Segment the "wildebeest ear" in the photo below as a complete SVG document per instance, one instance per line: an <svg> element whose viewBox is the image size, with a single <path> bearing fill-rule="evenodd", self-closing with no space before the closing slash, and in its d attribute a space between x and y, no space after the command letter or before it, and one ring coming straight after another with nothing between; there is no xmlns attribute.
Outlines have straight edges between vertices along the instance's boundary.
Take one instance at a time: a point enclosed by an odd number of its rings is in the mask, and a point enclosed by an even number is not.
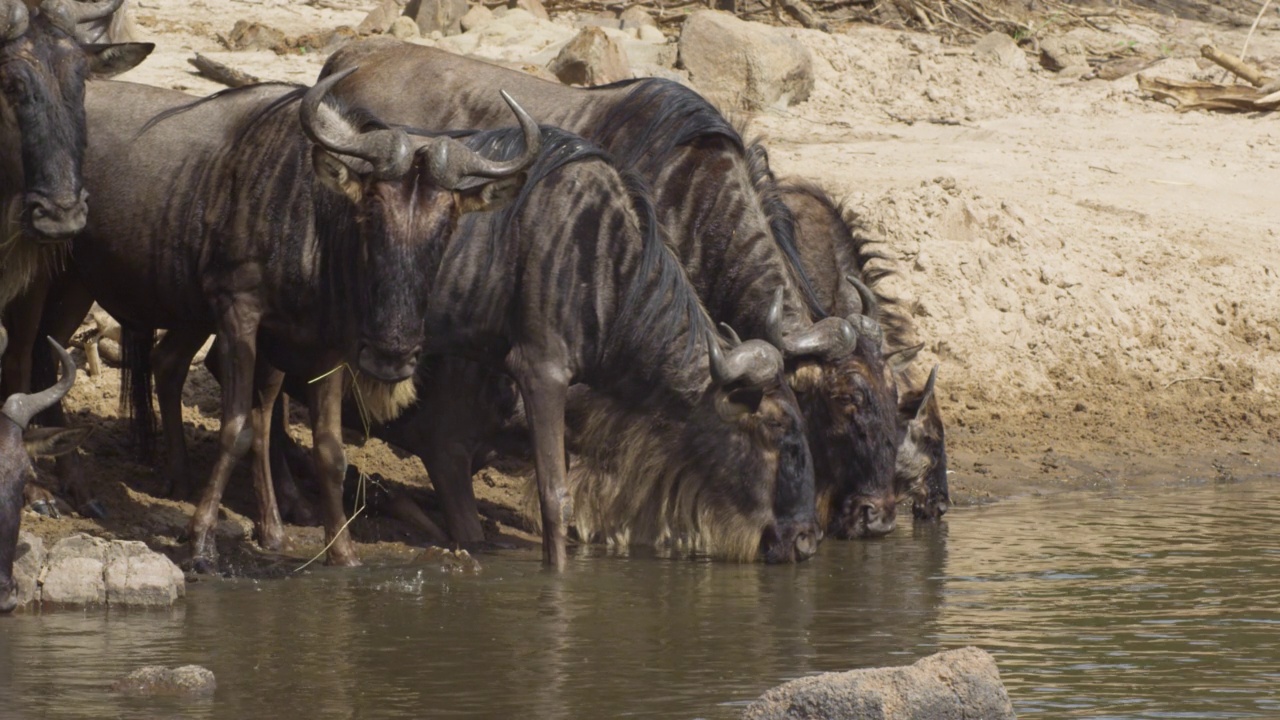
<svg viewBox="0 0 1280 720"><path fill-rule="evenodd" d="M91 77L98 79L106 79L122 73L135 67L143 61L155 48L154 43L118 43L116 44L87 44L81 46L90 59L89 69Z"/></svg>
<svg viewBox="0 0 1280 720"><path fill-rule="evenodd" d="M916 419L923 421L932 414L936 414L938 410L935 398L935 388L938 370L939 366L935 364L932 369L921 397L920 406L916 413Z"/></svg>
<svg viewBox="0 0 1280 720"><path fill-rule="evenodd" d="M518 173L512 176L497 179L475 187L455 191L459 213L482 212L501 209L515 198L523 187L527 177L526 173Z"/></svg>
<svg viewBox="0 0 1280 720"><path fill-rule="evenodd" d="M886 358L889 362L895 374L900 374L914 361L918 354L924 348L924 342L913 346L899 349L889 353Z"/></svg>
<svg viewBox="0 0 1280 720"><path fill-rule="evenodd" d="M31 457L57 457L73 451L81 445L90 433L90 428L34 428L23 432L23 446Z"/></svg>
<svg viewBox="0 0 1280 720"><path fill-rule="evenodd" d="M363 196L363 185L358 174L343 161L323 148L317 146L312 149L313 166L318 178L325 187L337 193L345 195L354 203L359 203Z"/></svg>

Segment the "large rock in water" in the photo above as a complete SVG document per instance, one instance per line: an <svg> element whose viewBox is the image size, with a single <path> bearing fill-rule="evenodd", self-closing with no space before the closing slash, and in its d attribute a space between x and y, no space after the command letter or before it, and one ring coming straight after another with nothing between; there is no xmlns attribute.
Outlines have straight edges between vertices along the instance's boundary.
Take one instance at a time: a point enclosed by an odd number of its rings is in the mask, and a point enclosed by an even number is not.
<svg viewBox="0 0 1280 720"><path fill-rule="evenodd" d="M589 26L582 29L560 52L548 65L548 69L563 83L573 85L599 85L631 78L631 72L627 56L618 44L599 27Z"/></svg>
<svg viewBox="0 0 1280 720"><path fill-rule="evenodd" d="M795 680L768 691L747 708L742 720L903 720L916 718L934 720L1004 720L1016 717L994 659L982 649L968 647L928 656L908 667L866 669L840 673L827 673Z"/></svg>
<svg viewBox="0 0 1280 720"><path fill-rule="evenodd" d="M36 586L30 592L19 579L20 602L40 601L45 604L78 606L93 605L167 607L185 594L185 583L181 570L167 557L151 550L143 543L135 541L110 541L77 533L59 541L49 550L37 578ZM37 559L42 553L34 549L22 556L21 549L24 540L30 543L36 539L20 535L20 559L24 568L39 559L27 560L27 554ZM30 574L27 567L20 578Z"/></svg>
<svg viewBox="0 0 1280 720"><path fill-rule="evenodd" d="M216 689L216 679L212 671L197 665L187 665L171 669L161 666L145 666L134 671L116 681L112 687L113 691L128 695L143 696L200 696L212 694Z"/></svg>
<svg viewBox="0 0 1280 720"><path fill-rule="evenodd" d="M679 41L680 61L700 91L723 109L735 108L753 110L778 104L791 105L807 99L814 86L812 58L807 48L781 31L765 25L741 20L726 12L707 10L694 13L684 22Z"/></svg>
<svg viewBox="0 0 1280 720"><path fill-rule="evenodd" d="M13 570L13 577L17 585L17 605L21 607L37 599L39 594L38 580L40 571L45 562L46 554L42 539L23 530L19 535Z"/></svg>

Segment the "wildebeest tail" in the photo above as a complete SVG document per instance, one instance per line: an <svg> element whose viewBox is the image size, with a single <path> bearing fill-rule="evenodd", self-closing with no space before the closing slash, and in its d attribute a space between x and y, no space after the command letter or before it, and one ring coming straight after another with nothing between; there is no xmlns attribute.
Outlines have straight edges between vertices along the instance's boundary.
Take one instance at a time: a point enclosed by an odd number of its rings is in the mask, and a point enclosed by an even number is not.
<svg viewBox="0 0 1280 720"><path fill-rule="evenodd" d="M122 412L130 418L130 429L136 443L140 459L148 463L153 458L157 422L152 401L152 378L151 355L155 342L155 329L138 330L122 324L121 347L122 356L121 389Z"/></svg>

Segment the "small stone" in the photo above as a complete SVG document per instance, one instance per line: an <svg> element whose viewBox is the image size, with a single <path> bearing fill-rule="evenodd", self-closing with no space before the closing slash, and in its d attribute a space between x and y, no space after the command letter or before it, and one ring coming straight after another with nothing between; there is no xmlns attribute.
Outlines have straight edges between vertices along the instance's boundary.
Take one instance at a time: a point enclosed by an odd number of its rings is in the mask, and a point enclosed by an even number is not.
<svg viewBox="0 0 1280 720"><path fill-rule="evenodd" d="M482 26L495 19L494 12L483 5L476 5L469 10L460 20L461 26L464 32L469 32Z"/></svg>
<svg viewBox="0 0 1280 720"><path fill-rule="evenodd" d="M1015 70L1024 70L1028 68L1028 64L1025 54L1012 38L1006 34L998 31L993 31L982 37L972 48L975 56Z"/></svg>
<svg viewBox="0 0 1280 720"><path fill-rule="evenodd" d="M404 0L382 0L365 18L357 27L357 32L362 35L379 34L388 32L395 20L403 14L405 4Z"/></svg>
<svg viewBox="0 0 1280 720"><path fill-rule="evenodd" d="M404 40L420 37L419 29L416 23L412 19L405 16L400 16L394 21L390 27L389 32L393 37Z"/></svg>
<svg viewBox="0 0 1280 720"><path fill-rule="evenodd" d="M175 668L168 668L161 666L145 666L134 671L116 681L112 687L113 691L128 695L147 696L200 696L213 694L216 689L216 679L212 671L197 665L188 665Z"/></svg>
<svg viewBox="0 0 1280 720"><path fill-rule="evenodd" d="M622 29L626 29L634 27L638 28L649 27L657 29L657 23L644 8L637 5L633 5L620 14L618 19L620 20Z"/></svg>
<svg viewBox="0 0 1280 720"><path fill-rule="evenodd" d="M665 34L656 26L644 25L638 27L638 40L650 43L666 43L667 39Z"/></svg>
<svg viewBox="0 0 1280 720"><path fill-rule="evenodd" d="M507 7L510 9L522 9L528 12L538 19L550 21L550 17L545 8L540 0L509 0Z"/></svg>
<svg viewBox="0 0 1280 720"><path fill-rule="evenodd" d="M1082 44L1076 39L1064 37L1049 37L1040 42L1040 64L1047 69L1054 71L1061 72L1069 68L1084 66L1088 67L1087 56Z"/></svg>
<svg viewBox="0 0 1280 720"><path fill-rule="evenodd" d="M601 12L595 14L583 16L578 19L576 24L580 27L598 27L622 30L622 21L618 16L613 13L607 12Z"/></svg>
<svg viewBox="0 0 1280 720"><path fill-rule="evenodd" d="M405 14L414 19L422 35L429 36L434 32L440 32L444 36L461 34L461 19L469 10L466 0L413 0L406 8Z"/></svg>

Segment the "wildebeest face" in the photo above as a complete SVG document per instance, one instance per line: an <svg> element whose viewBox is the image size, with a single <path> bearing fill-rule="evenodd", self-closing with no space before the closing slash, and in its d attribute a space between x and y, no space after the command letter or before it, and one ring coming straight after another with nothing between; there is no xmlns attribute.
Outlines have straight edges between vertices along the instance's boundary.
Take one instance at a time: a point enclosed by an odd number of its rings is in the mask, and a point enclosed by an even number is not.
<svg viewBox="0 0 1280 720"><path fill-rule="evenodd" d="M843 359L825 362L803 361L790 372L791 384L796 390L806 415L814 458L818 488L818 514L827 532L838 538L859 538L880 536L892 532L896 521L896 495L893 484L897 452L897 389L891 373L884 372L878 348L866 338L859 338L857 351Z"/></svg>
<svg viewBox="0 0 1280 720"><path fill-rule="evenodd" d="M922 520L938 520L948 511L950 502L948 485L944 427L934 389L937 371L935 366L923 391L904 398L900 411L899 421L902 425L902 440L900 445L895 484L899 494L913 499L913 517Z"/></svg>
<svg viewBox="0 0 1280 720"><path fill-rule="evenodd" d="M46 242L64 240L83 229L87 215L87 194L83 188L81 170L86 140L84 105L84 84L87 77L109 77L136 66L155 46L141 43L81 47L70 33L43 13L31 17L25 33L0 43L0 93L3 97L7 123L17 126L25 192L21 200L24 228Z"/></svg>
<svg viewBox="0 0 1280 720"><path fill-rule="evenodd" d="M524 174L487 182L462 190L447 190L433 182L426 157L418 156L407 176L383 180L368 172L362 172L330 152L318 147L313 149L313 164L321 183L355 205L360 253L356 274L360 295L357 361L361 370L384 382L397 382L413 376L425 338L424 318L431 285L424 278L448 242L461 213L492 210L509 201L523 184Z"/></svg>

